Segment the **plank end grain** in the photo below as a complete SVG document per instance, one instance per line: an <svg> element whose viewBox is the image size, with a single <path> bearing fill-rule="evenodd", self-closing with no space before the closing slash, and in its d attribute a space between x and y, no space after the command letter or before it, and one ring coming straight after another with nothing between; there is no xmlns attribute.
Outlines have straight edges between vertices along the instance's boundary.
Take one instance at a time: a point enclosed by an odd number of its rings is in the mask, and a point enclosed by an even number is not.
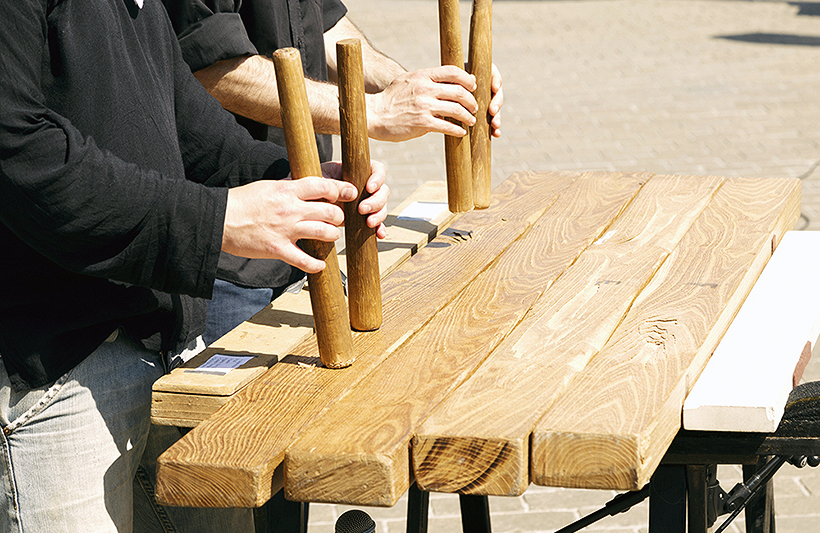
<svg viewBox="0 0 820 533"><path fill-rule="evenodd" d="M424 491L480 495L521 496L529 485L529 444L528 439L514 441L506 439L472 439L468 442L461 438L437 437L427 435L414 437L412 447L413 466L416 481L420 489Z"/></svg>
<svg viewBox="0 0 820 533"><path fill-rule="evenodd" d="M156 498L161 505L174 506L217 508L253 508L262 506L270 497L282 487L281 468L278 475L269 473L254 472L241 468L222 468L216 471L211 464L193 465L187 462L179 463L172 458L160 456L157 466L157 474ZM261 484L268 485L261 488Z"/></svg>
<svg viewBox="0 0 820 533"><path fill-rule="evenodd" d="M328 455L320 455L309 449L289 449L284 463L286 496L288 500L383 507L392 507L410 487L409 459L407 447L403 447L392 454L365 454L351 453L347 455L336 453Z"/></svg>
<svg viewBox="0 0 820 533"><path fill-rule="evenodd" d="M650 479L634 467L641 464L641 438L635 435L587 435L574 432L552 431L534 434L532 440L532 458L533 466L541 466L532 470L532 483L541 486L593 489L620 490L639 490Z"/></svg>

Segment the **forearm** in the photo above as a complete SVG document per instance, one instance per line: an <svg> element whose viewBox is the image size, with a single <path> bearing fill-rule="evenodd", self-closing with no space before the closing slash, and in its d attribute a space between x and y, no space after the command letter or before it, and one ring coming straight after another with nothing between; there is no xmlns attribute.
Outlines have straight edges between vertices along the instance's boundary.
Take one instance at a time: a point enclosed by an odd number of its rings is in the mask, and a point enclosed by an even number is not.
<svg viewBox="0 0 820 533"><path fill-rule="evenodd" d="M282 127L281 110L273 61L261 55L256 55L220 61L194 73L196 77L209 93L217 99L225 109L264 124L278 127ZM305 83L315 132L322 134L339 134L338 90L335 85L307 79Z"/></svg>
<svg viewBox="0 0 820 533"><path fill-rule="evenodd" d="M377 93L382 91L398 76L406 72L402 66L376 49L358 28L345 16L332 28L324 33L327 64L328 64L328 76L331 81L336 81L337 77L336 42L345 39L359 39L362 44L362 53L365 87L366 93Z"/></svg>

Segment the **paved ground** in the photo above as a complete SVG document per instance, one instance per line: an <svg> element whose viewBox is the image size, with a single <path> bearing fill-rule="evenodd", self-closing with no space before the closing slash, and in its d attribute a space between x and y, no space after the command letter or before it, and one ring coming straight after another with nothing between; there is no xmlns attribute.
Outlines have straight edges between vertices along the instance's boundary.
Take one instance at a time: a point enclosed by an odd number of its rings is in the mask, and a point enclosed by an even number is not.
<svg viewBox="0 0 820 533"><path fill-rule="evenodd" d="M494 59L505 77L504 137L493 144L494 184L518 170L646 170L658 173L741 176L796 177L803 179L803 228L820 229L820 24L820 2L681 0L496 0L494 7ZM436 1L432 0L347 0L351 17L377 46L411 70L439 63ZM555 489L532 486L522 497L490 499L495 533L553 531L598 508L615 495L610 492ZM424 181L444 178L443 141L438 134L400 144L372 143L372 157L388 164L393 207ZM786 465L776 477L777 533L820 531L820 468L799 470ZM430 532L442 533L460 532L457 496L433 494L431 499ZM647 509L645 503L624 514L602 520L586 531L629 533L646 531ZM404 531L404 501L392 509L368 509L382 533ZM345 507L312 505L310 533L332 532L335 519ZM728 466L719 472L723 487L728 490L739 478L738 470ZM807 379L820 379L820 360L818 356L808 370ZM461 2L466 37L469 5ZM728 530L740 533L739 523Z"/></svg>

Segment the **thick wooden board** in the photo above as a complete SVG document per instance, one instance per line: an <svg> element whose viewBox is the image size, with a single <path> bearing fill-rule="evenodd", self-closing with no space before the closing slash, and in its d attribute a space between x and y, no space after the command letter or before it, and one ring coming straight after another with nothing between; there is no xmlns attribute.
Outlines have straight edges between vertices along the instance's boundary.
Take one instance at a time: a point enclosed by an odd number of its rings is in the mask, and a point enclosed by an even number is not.
<svg viewBox="0 0 820 533"><path fill-rule="evenodd" d="M531 469L534 482L540 485L627 490L636 490L645 485L680 428L683 401L784 233L796 223L800 209L800 185L797 179L728 179L705 211L630 308L629 314L601 351L572 382L570 386L537 423L532 435Z"/></svg>
<svg viewBox="0 0 820 533"><path fill-rule="evenodd" d="M213 507L256 507L270 499L274 469L283 461L285 450L299 433L328 406L337 402L361 379L384 360L451 300L511 242L518 238L578 175L573 173L519 173L506 180L494 193L493 204L486 210L471 212L387 277L382 286L384 322L378 332L354 333L354 346L359 357L350 368L333 370L320 367L299 365L319 362L314 339L303 342L262 376L241 390L217 412L186 435L159 458L157 495L162 502L174 505ZM478 254L473 246L463 246L470 240L466 231L460 229L462 223L485 236L486 247Z"/></svg>
<svg viewBox="0 0 820 533"><path fill-rule="evenodd" d="M529 436L537 420L567 385L569 380L597 354L624 318L631 303L654 274L719 188L724 179L715 177L656 176L645 184L629 206L595 242L584 251L539 300L516 330L499 346L473 376L444 401L418 430L413 440L413 464L417 482L423 490L476 494L519 495L529 486Z"/></svg>
<svg viewBox="0 0 820 533"><path fill-rule="evenodd" d="M781 241L685 402L683 410L683 427L688 430L751 432L774 432L780 423L788 397L794 385L794 374L804 353L810 354L820 334L820 277L816 271L820 262L820 232L804 231L788 231Z"/></svg>
<svg viewBox="0 0 820 533"><path fill-rule="evenodd" d="M466 377L519 322L537 299L586 247L603 234L613 218L624 209L650 174L589 173L579 177L537 221L408 341L375 370L358 383L354 391L332 406L305 430L287 452L285 462L286 495L290 500L344 503L373 506L392 506L408 488L410 481L408 448L413 432L439 402ZM489 237L480 227L472 228L463 218L458 225L470 235L461 246L473 248L475 254L487 254Z"/></svg>
<svg viewBox="0 0 820 533"><path fill-rule="evenodd" d="M152 423L193 428L227 402L233 394L259 376L298 345L313 335L313 320L308 291L303 290L296 294L286 293L253 317L216 341L203 352L155 382L152 397ZM447 191L445 181L425 183L395 209L386 220L387 238L378 243L380 271L383 278L451 223L455 216L447 210ZM255 359L224 375L211 374L194 371L215 354L250 355ZM425 202L433 208L429 218L413 218L418 211L413 209L414 202ZM344 272L346 266L344 251L339 256L340 266Z"/></svg>

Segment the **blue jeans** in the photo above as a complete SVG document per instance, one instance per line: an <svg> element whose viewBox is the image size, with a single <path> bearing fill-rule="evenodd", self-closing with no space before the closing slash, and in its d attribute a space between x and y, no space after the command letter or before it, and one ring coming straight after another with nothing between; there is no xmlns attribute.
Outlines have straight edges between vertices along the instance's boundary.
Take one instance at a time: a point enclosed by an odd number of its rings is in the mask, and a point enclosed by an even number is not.
<svg viewBox="0 0 820 533"><path fill-rule="evenodd" d="M274 296L274 290L269 288L244 288L216 278L212 298L207 304L206 331L202 334L206 347L270 304Z"/></svg>
<svg viewBox="0 0 820 533"><path fill-rule="evenodd" d="M178 428L150 425L151 385L163 372L159 354L142 348L122 334L114 334L83 362L49 386L22 392L12 390L4 367L0 365L0 467L0 532L30 533L195 532L253 532L252 510L170 508L157 506L153 499L156 457L180 436Z"/></svg>

